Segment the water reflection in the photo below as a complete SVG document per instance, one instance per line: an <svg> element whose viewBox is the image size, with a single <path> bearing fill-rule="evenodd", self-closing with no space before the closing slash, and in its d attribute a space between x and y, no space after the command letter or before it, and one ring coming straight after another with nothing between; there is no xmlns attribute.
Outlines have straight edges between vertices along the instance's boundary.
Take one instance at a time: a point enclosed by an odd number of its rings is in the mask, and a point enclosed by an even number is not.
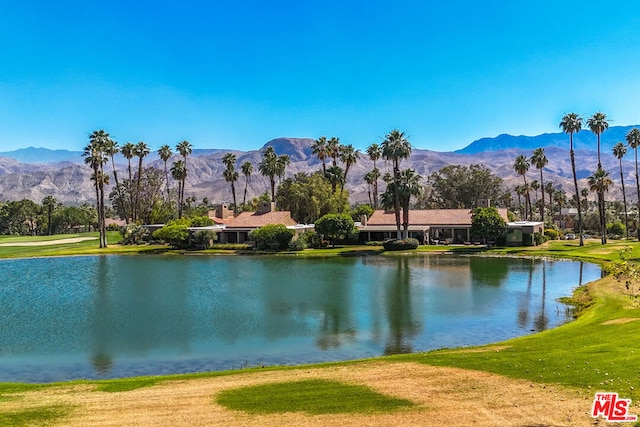
<svg viewBox="0 0 640 427"><path fill-rule="evenodd" d="M532 260L441 256L302 259L224 257L216 258L184 257L86 257L0 262L0 276L7 279L0 287L0 381L53 381L77 378L98 378L227 369L244 364L288 364L347 359L486 343L553 327L564 321L555 298L569 294L573 286L600 277L600 268L589 264Z"/></svg>

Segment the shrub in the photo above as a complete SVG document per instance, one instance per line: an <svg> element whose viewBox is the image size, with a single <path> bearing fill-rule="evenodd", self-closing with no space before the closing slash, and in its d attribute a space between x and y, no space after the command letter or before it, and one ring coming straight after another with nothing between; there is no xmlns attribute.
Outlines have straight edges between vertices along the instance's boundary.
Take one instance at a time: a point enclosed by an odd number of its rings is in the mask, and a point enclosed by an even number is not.
<svg viewBox="0 0 640 427"><path fill-rule="evenodd" d="M129 224L122 227L120 227L119 231L123 238L121 244L126 245L137 245L146 243L150 239L150 234L148 229L142 226L134 224Z"/></svg>
<svg viewBox="0 0 640 427"><path fill-rule="evenodd" d="M250 239L256 242L256 247L261 250L270 249L275 249L280 250L288 248L289 243L295 234L293 230L288 230L284 224L269 224L252 231L248 234Z"/></svg>
<svg viewBox="0 0 640 427"><path fill-rule="evenodd" d="M210 218L206 216L196 216L189 219L189 226L192 227L203 227L210 226L214 225L214 221Z"/></svg>
<svg viewBox="0 0 640 427"><path fill-rule="evenodd" d="M607 225L607 231L608 235L621 236L626 234L626 228L624 224L619 221L614 222Z"/></svg>
<svg viewBox="0 0 640 427"><path fill-rule="evenodd" d="M152 236L155 239L163 241L175 248L179 248L187 246L188 232L186 226L175 224L165 226L160 229L155 231Z"/></svg>
<svg viewBox="0 0 640 427"><path fill-rule="evenodd" d="M315 222L315 231L320 234L325 236L332 243L338 239L343 239L357 232L357 229L355 228L353 219L348 214L326 214Z"/></svg>
<svg viewBox="0 0 640 427"><path fill-rule="evenodd" d="M110 223L112 224L107 225L106 230L109 231L120 231L120 226L115 223Z"/></svg>
<svg viewBox="0 0 640 427"><path fill-rule="evenodd" d="M302 238L298 238L298 239L293 240L289 243L288 248L289 250L294 251L301 251L307 248L306 244Z"/></svg>
<svg viewBox="0 0 640 427"><path fill-rule="evenodd" d="M217 241L217 235L214 231L210 230L199 230L194 233L193 238L195 244L199 245L204 247L204 249L208 249L213 243L213 242Z"/></svg>
<svg viewBox="0 0 640 427"><path fill-rule="evenodd" d="M557 230L553 229L545 229L544 234L551 240L555 240L558 238L559 234L559 233Z"/></svg>
<svg viewBox="0 0 640 427"><path fill-rule="evenodd" d="M303 240L307 247L316 249L321 248L325 248L328 246L328 242L322 239L320 235L314 231L308 231L300 235L299 239Z"/></svg>
<svg viewBox="0 0 640 427"><path fill-rule="evenodd" d="M533 237L535 245L539 245L547 241L547 236L541 233L535 232L537 233L534 233Z"/></svg>
<svg viewBox="0 0 640 427"><path fill-rule="evenodd" d="M416 249L419 245L419 241L414 238L408 238L406 239L392 239L384 241L383 244L384 249L388 251L411 250Z"/></svg>

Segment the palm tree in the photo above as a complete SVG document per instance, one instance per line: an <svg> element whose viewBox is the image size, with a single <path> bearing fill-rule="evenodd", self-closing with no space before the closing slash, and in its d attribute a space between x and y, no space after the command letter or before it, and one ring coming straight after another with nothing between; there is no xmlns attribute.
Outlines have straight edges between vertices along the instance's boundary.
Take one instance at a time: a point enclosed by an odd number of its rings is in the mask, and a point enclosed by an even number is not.
<svg viewBox="0 0 640 427"><path fill-rule="evenodd" d="M183 160L184 173L181 175L182 179L180 187L180 193L179 197L181 209L184 204L184 195L186 184L186 179L188 174L187 159L192 153L192 145L188 140L184 140L176 144L176 151L182 156Z"/></svg>
<svg viewBox="0 0 640 427"><path fill-rule="evenodd" d="M129 219L126 211L126 207L124 202L122 193L115 164L114 156L120 152L120 148L117 142L110 138L109 134L101 130L96 132L102 132L101 138L103 138L103 149L105 154L110 158L112 167L112 172L114 177L116 194L118 198L119 203L122 207L124 218L126 223L129 224Z"/></svg>
<svg viewBox="0 0 640 427"><path fill-rule="evenodd" d="M524 155L520 155L516 157L513 165L513 169L520 175L523 177L524 182L524 186L526 190L525 205L525 211L529 210L528 211L528 218L532 219L531 202L529 191L529 186L526 179L526 173L530 166L528 159Z"/></svg>
<svg viewBox="0 0 640 427"><path fill-rule="evenodd" d="M134 223L137 219L139 207L139 198L141 182L143 159L151 152L148 146L145 142L141 141L135 145L134 150L134 155L139 158L138 167L138 171L136 189L135 202L133 212L133 217Z"/></svg>
<svg viewBox="0 0 640 427"><path fill-rule="evenodd" d="M635 168L637 203L638 212L640 213L640 180L638 172L638 159L637 150L640 145L640 129L636 128L632 128L627 134L625 138L629 146L634 149ZM637 232L637 236L640 241L640 232ZM636 228L640 231L640 226Z"/></svg>
<svg viewBox="0 0 640 427"><path fill-rule="evenodd" d="M520 215L523 220L526 216L526 214L522 206L521 196L525 196L526 190L524 186L516 185L518 186L515 186L514 190L517 196ZM526 201L525 204L526 206Z"/></svg>
<svg viewBox="0 0 640 427"><path fill-rule="evenodd" d="M340 146L339 153L339 157L341 161L345 165L344 176L344 181L341 186L341 194L347 179L348 173L351 166L355 164L359 158L360 154L360 151L354 148L352 144Z"/></svg>
<svg viewBox="0 0 640 427"><path fill-rule="evenodd" d="M128 168L129 182L131 182L133 177L132 178L131 160L134 156L135 145L130 142L128 142L122 146L120 151L123 156L127 159L128 163Z"/></svg>
<svg viewBox="0 0 640 427"><path fill-rule="evenodd" d="M314 154L321 162L322 160L323 175L326 175L326 165L325 161L328 155L327 137L322 136L315 140L311 147L313 156Z"/></svg>
<svg viewBox="0 0 640 427"><path fill-rule="evenodd" d="M105 217L106 213L104 201L104 186L109 184L109 176L101 169L96 173L92 174L91 178L95 183L96 186L99 190L99 198L100 200L98 213L99 219L100 248L107 248L106 228L105 223L107 222Z"/></svg>
<svg viewBox="0 0 640 427"><path fill-rule="evenodd" d="M548 180L545 184L545 191L549 198L549 202L551 215L553 221L553 192L555 191L553 186L553 182Z"/></svg>
<svg viewBox="0 0 640 427"><path fill-rule="evenodd" d="M411 196L417 197L421 195L423 190L423 187L421 183L421 176L417 174L413 169L405 169L400 174L400 185L398 189L400 199L403 211L403 238L408 238L409 214L410 200Z"/></svg>
<svg viewBox="0 0 640 427"><path fill-rule="evenodd" d="M364 178L369 186L369 201L375 210L378 208L377 182L380 177L380 170L377 168L375 168L365 174ZM373 189L373 199L372 196L372 187Z"/></svg>
<svg viewBox="0 0 640 427"><path fill-rule="evenodd" d="M171 172L172 176L178 183L178 200L177 202L178 218L182 218L183 204L183 199L184 195L183 186L187 175L187 171L184 160L179 160L174 162L171 168Z"/></svg>
<svg viewBox="0 0 640 427"><path fill-rule="evenodd" d="M338 185L344 185L344 173L343 169L338 166L332 166L327 169L325 177L328 180L332 187L332 192L336 193L335 192Z"/></svg>
<svg viewBox="0 0 640 427"><path fill-rule="evenodd" d="M236 155L232 153L226 153L222 159L223 164L226 166L226 170L223 172L223 176L226 182L230 182L231 186L234 208L234 216L237 215L237 204L235 188L235 182L238 180L239 174L235 169L235 164L237 160Z"/></svg>
<svg viewBox="0 0 640 427"><path fill-rule="evenodd" d="M286 166L290 164L290 157L286 154L278 156L273 146L268 146L263 153L263 158L258 167L259 172L264 176L269 177L271 192L271 202L275 201L275 177L277 176L281 179L284 175Z"/></svg>
<svg viewBox="0 0 640 427"><path fill-rule="evenodd" d="M578 186L575 162L575 156L573 146L572 137L573 133L576 133L580 131L582 127L582 117L575 113L567 113L562 119L559 125L563 132L569 134L570 138L570 156L572 168L575 193L576 197L579 201L580 193ZM582 212L580 203L577 204L578 214L578 223L579 243L580 247L584 245L582 229Z"/></svg>
<svg viewBox="0 0 640 427"><path fill-rule="evenodd" d="M598 169L601 169L600 146L600 137L603 132L609 127L607 119L606 114L600 112L596 112L593 116L588 119L587 123L590 129L597 137L597 147L598 165Z"/></svg>
<svg viewBox="0 0 640 427"><path fill-rule="evenodd" d="M532 180L530 183L530 187L535 193L535 198L536 204L539 200L538 195L538 191L540 188L540 182L536 180Z"/></svg>
<svg viewBox="0 0 640 427"><path fill-rule="evenodd" d="M386 160L392 161L393 165L393 182L396 188L398 188L400 184L400 170L399 166L401 161L410 157L412 147L406 136L405 132L395 129L386 135L384 140L381 145L382 155ZM401 239L400 205L399 192L394 191L394 209L396 221L397 233L397 238Z"/></svg>
<svg viewBox="0 0 640 427"><path fill-rule="evenodd" d="M284 178L285 174L286 168L290 163L290 156L286 154L283 154L278 156L277 161L277 175L280 181Z"/></svg>
<svg viewBox="0 0 640 427"><path fill-rule="evenodd" d="M373 178L372 171L365 173L364 178L365 181L368 185L368 195L369 203L372 207L373 206L372 195L372 188L374 180Z"/></svg>
<svg viewBox="0 0 640 427"><path fill-rule="evenodd" d="M338 159L340 143L339 138L333 137L327 142L327 155L332 158L332 162L334 167L337 166L337 159Z"/></svg>
<svg viewBox="0 0 640 427"><path fill-rule="evenodd" d="M241 170L243 174L245 177L245 184L243 200L243 206L244 206L246 202L247 190L249 178L251 175L253 171L253 167L251 162L247 161L241 165Z"/></svg>
<svg viewBox="0 0 640 427"><path fill-rule="evenodd" d="M45 207L47 212L47 234L50 235L52 234L52 222L51 224L52 214L54 209L57 204L57 200L53 196L49 195L45 196L42 202L43 207Z"/></svg>
<svg viewBox="0 0 640 427"><path fill-rule="evenodd" d="M382 151L380 146L376 143L372 143L367 149L366 151L369 157L373 163L373 170L377 170L376 162L382 155ZM378 176L373 183L373 205L374 209L378 209L378 183L377 179L380 177L380 173L378 169L377 176Z"/></svg>
<svg viewBox="0 0 640 427"><path fill-rule="evenodd" d="M166 181L167 200L169 200L170 196L169 175L167 167L167 163L169 159L174 155L169 145L165 144L159 148L157 152L159 157L164 163L164 169Z"/></svg>
<svg viewBox="0 0 640 427"><path fill-rule="evenodd" d="M103 169L104 164L108 161L104 152L105 132L102 130L92 132L90 136L90 143L84 148L83 155L85 163L91 166L93 173L91 178L94 182L96 193L96 206L98 215L99 247L102 248L106 247L106 232L104 211L104 186L108 181L108 176L105 180Z"/></svg>
<svg viewBox="0 0 640 427"><path fill-rule="evenodd" d="M590 190L597 193L600 200L599 201L600 226L601 236L601 243L606 245L606 220L604 208L604 193L607 192L609 187L613 183L609 176L609 173L599 167L588 179L588 182Z"/></svg>
<svg viewBox="0 0 640 427"><path fill-rule="evenodd" d="M540 178L541 198L541 202L542 202L540 211L541 215L541 220L544 224L545 219L544 215L545 211L545 188L544 184L542 171L544 167L548 164L548 160L545 154L545 148L538 148L533 151L531 158L531 162L536 168L540 170Z"/></svg>
<svg viewBox="0 0 640 427"><path fill-rule="evenodd" d="M626 145L621 142L617 142L614 146L612 150L613 155L619 160L621 183L623 197L624 213L626 234L626 238L629 239L628 226L628 221L627 208L626 195L622 163L622 158L626 155L627 151Z"/></svg>

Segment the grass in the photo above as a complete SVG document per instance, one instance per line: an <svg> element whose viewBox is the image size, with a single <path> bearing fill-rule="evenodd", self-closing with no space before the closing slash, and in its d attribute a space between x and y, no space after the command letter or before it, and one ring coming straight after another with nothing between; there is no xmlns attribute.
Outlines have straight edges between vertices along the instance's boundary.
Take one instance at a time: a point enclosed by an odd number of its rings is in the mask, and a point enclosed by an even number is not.
<svg viewBox="0 0 640 427"><path fill-rule="evenodd" d="M0 425L5 426L43 426L56 424L65 417L72 411L73 407L66 405L55 405L53 406L46 406L26 409L16 411L0 412Z"/></svg>
<svg viewBox="0 0 640 427"><path fill-rule="evenodd" d="M261 414L295 412L303 412L313 415L347 413L386 413L414 406L409 400L395 398L376 392L365 386L346 384L334 381L314 379L314 380L296 381L245 387L224 391L218 395L216 402L230 409L256 414Z"/></svg>

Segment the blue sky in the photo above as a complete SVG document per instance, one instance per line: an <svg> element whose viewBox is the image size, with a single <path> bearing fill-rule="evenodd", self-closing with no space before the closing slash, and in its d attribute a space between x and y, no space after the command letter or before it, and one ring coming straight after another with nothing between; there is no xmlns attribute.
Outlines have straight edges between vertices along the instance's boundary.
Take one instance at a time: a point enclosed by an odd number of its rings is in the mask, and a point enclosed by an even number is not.
<svg viewBox="0 0 640 427"><path fill-rule="evenodd" d="M45 1L23 0L0 2L0 152L30 146L79 150L88 142L88 135L95 129L106 129L119 143L145 141L153 148L187 139L197 148L257 149L272 138L335 136L362 149L396 127L406 132L415 147L443 151L459 149L479 138L503 133L531 135L557 131L562 114L573 111L588 116L599 110L607 113L611 125L640 124L640 2L542 1L283 1L131 1Z"/></svg>

